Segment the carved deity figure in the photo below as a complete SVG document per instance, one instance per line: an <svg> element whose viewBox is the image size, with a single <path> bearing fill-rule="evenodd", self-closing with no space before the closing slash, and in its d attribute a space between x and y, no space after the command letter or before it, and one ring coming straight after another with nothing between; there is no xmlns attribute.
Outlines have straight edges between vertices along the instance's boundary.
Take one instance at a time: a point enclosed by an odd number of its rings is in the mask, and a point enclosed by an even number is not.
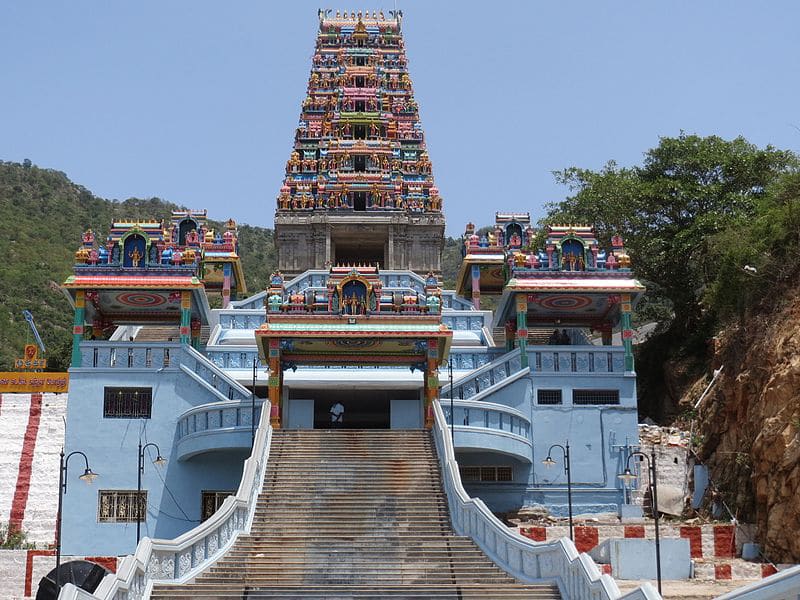
<svg viewBox="0 0 800 600"><path fill-rule="evenodd" d="M139 267L141 260L143 256L141 252L139 251L138 247L134 247L132 251L128 253L128 257L131 259L131 263L133 267Z"/></svg>

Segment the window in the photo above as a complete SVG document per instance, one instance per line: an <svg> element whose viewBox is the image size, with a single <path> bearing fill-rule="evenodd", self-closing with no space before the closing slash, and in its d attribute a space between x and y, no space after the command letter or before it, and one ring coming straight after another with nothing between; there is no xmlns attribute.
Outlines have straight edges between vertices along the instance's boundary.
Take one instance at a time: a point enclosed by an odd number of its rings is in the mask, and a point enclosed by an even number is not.
<svg viewBox="0 0 800 600"><path fill-rule="evenodd" d="M139 514L142 522L146 521L147 507L147 491L140 492L125 490L100 490L98 493L99 498L98 515L98 522L105 523L136 522ZM137 514L137 509L136 502L137 494L139 494L139 511Z"/></svg>
<svg viewBox="0 0 800 600"><path fill-rule="evenodd" d="M578 405L617 405L620 403L619 394L619 390L573 390L573 404Z"/></svg>
<svg viewBox="0 0 800 600"><path fill-rule="evenodd" d="M562 390L558 389L553 389L549 390L545 389L539 389L537 392L537 403L540 405L558 405L562 404Z"/></svg>
<svg viewBox="0 0 800 600"><path fill-rule="evenodd" d="M211 491L205 490L201 494L201 521L204 521L210 518L218 509L227 497L236 494L236 490Z"/></svg>
<svg viewBox="0 0 800 600"><path fill-rule="evenodd" d="M365 66L366 62L366 57L364 56L359 56L355 57L355 65L358 66Z"/></svg>
<svg viewBox="0 0 800 600"><path fill-rule="evenodd" d="M513 480L513 468L509 466L459 466L462 482L508 482Z"/></svg>
<svg viewBox="0 0 800 600"><path fill-rule="evenodd" d="M106 387L104 390L104 418L151 418L152 394L152 388L136 388Z"/></svg>

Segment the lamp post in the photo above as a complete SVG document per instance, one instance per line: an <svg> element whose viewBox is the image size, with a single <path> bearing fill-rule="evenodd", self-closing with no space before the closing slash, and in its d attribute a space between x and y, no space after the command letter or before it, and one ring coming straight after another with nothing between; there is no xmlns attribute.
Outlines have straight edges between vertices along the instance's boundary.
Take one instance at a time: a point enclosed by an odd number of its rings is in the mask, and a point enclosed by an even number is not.
<svg viewBox="0 0 800 600"><path fill-rule="evenodd" d="M453 452L455 452L454 433L454 413L453 390L453 373L452 354L448 359L449 382L450 388L449 387L450 407L450 421L451 437L451 441L453 448Z"/></svg>
<svg viewBox="0 0 800 600"><path fill-rule="evenodd" d="M144 472L144 451L149 447L155 447L157 452L157 457L153 462L155 465L162 466L166 464L167 460L162 457L158 445L152 442L148 443L143 446L140 438L138 448L138 459L137 482L136 511L137 521L136 538L137 546L140 540L140 528L142 517L142 504L141 500L142 480L142 476Z"/></svg>
<svg viewBox="0 0 800 600"><path fill-rule="evenodd" d="M626 467L623 473L617 476L624 482L630 485L636 477L631 471L630 466L630 460L635 456L643 458L647 461L650 478L650 484L652 499L652 507L655 529L656 569L657 577L657 585L659 594L661 594L662 587L661 582L660 540L659 533L659 516L657 494L657 481L656 458L655 450L652 452L650 457L640 451L634 451L628 457L626 461Z"/></svg>
<svg viewBox="0 0 800 600"><path fill-rule="evenodd" d="M78 454L84 458L85 464L85 468L84 473L78 477L89 485L98 475L90 469L87 456L82 451L73 451L65 457L63 446L60 453L59 488L59 494L57 512L56 553L56 589L60 588L60 582L59 571L61 559L61 531L62 519L63 497L67 491L67 476L68 461L73 455Z"/></svg>
<svg viewBox="0 0 800 600"><path fill-rule="evenodd" d="M569 448L569 444L567 440L564 447L559 444L553 444L548 450L547 456L542 462L546 468L550 468L556 464L551 455L553 449L557 448L561 449L564 455L564 467L567 478L568 504L569 518L569 523L570 539L574 541L573 524L573 512L571 486L571 468Z"/></svg>

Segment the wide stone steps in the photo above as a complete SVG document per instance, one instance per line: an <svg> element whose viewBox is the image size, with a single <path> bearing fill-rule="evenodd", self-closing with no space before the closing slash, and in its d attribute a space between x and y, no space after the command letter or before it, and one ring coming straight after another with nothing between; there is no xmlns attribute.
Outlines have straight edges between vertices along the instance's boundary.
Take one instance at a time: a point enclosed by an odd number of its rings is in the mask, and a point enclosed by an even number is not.
<svg viewBox="0 0 800 600"><path fill-rule="evenodd" d="M338 600L372 598L521 598L549 600L559 598L558 589L550 585L521 585L491 562L470 539L454 535L434 449L427 431L388 431L326 430L322 431L274 431L264 486L256 504L254 521L249 534L240 536L226 555L191 584L156 586L151 598L253 599L260 598L329 598Z"/></svg>
<svg viewBox="0 0 800 600"><path fill-rule="evenodd" d="M250 600L272 598L280 598L286 600L297 600L310 598L376 600L387 598L414 600L418 599L469 600L525 598L531 600L551 600L559 597L556 586L544 585L492 584L390 585L378 588L368 585L334 584L293 586L270 586L269 590L248 586L230 587L226 585L209 586L200 591L189 590L182 587L169 586L155 590L150 598L201 598L205 600Z"/></svg>

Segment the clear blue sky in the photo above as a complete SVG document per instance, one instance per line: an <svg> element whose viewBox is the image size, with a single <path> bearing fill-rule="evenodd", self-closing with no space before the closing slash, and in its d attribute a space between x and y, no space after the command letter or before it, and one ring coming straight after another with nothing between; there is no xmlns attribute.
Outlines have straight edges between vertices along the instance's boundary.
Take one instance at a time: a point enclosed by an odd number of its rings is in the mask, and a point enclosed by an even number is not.
<svg viewBox="0 0 800 600"><path fill-rule="evenodd" d="M403 25L412 78L437 182L444 198L449 234L460 235L467 220L488 225L496 210L529 211L538 218L545 202L562 199L568 191L556 185L550 172L572 165L598 169L611 158L624 165L635 164L661 137L686 132L730 138L741 134L755 143L800 151L800 2L704 1L641 2L612 0L470 3L397 1L406 14ZM57 169L103 198L157 197L196 208L207 207L214 218L234 217L241 222L270 226L308 77L317 25L317 2L98 1L2 2L0 15L0 160L21 161L27 157L40 166ZM367 8L392 9L392 2ZM332 6L356 10L367 6Z"/></svg>

